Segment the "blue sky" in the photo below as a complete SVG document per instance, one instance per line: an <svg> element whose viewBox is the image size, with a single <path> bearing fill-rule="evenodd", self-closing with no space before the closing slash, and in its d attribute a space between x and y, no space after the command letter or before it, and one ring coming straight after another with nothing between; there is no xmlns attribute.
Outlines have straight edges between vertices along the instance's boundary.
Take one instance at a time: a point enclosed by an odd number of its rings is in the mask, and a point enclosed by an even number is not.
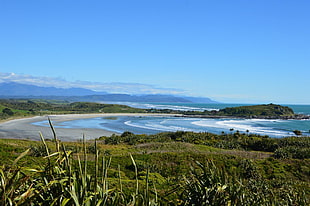
<svg viewBox="0 0 310 206"><path fill-rule="evenodd" d="M107 92L156 93L167 93L207 97L223 102L246 103L285 103L310 104L309 86L310 68L310 1L304 0L295 1L281 0L225 0L214 1L208 0L129 0L116 0L112 1L98 0L26 0L0 0L0 76L9 79L29 79L33 82L49 84L81 86L98 89L109 88Z"/></svg>

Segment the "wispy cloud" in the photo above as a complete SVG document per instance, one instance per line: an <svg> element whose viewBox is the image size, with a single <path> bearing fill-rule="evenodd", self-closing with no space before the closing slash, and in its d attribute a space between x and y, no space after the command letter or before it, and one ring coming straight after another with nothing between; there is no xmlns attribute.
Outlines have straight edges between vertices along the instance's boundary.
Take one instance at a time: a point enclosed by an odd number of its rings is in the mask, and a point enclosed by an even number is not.
<svg viewBox="0 0 310 206"><path fill-rule="evenodd" d="M171 88L164 88L158 87L154 85L135 83L119 83L121 82L107 83L96 82L80 81L70 82L65 80L61 78L47 77L37 77L29 75L10 73L0 73L0 83L5 82L13 82L25 84L28 84L45 87L70 88L83 88L92 90L97 91L104 91L110 93L115 93L138 94L165 94L180 95L184 95L186 92L183 90Z"/></svg>

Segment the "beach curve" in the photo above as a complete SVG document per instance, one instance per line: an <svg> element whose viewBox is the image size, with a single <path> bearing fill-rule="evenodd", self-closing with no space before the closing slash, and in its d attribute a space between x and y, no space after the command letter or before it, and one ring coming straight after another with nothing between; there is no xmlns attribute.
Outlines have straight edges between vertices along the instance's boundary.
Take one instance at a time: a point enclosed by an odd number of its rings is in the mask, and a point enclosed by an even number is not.
<svg viewBox="0 0 310 206"><path fill-rule="evenodd" d="M53 139L53 134L51 128L37 125L35 125L32 123L48 120L49 117L53 123L58 123L75 120L82 119L86 119L100 117L123 116L177 116L174 114L158 114L136 113L96 113L92 114L73 114L55 115L37 116L29 118L16 119L7 121L0 124L0 139L19 139L40 140L40 131L45 139ZM117 133L102 129L88 128L57 128L56 131L57 137L62 141L74 141L79 140L83 138L84 135L87 140L95 139L104 136L110 136Z"/></svg>

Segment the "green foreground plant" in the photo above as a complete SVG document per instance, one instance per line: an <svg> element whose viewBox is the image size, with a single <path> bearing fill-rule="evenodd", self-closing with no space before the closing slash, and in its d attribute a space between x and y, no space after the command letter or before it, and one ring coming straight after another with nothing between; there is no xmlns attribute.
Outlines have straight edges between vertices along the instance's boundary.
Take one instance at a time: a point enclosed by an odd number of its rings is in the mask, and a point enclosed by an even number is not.
<svg viewBox="0 0 310 206"><path fill-rule="evenodd" d="M308 205L309 202L304 191L293 189L288 183L277 184L278 190L272 190L272 182L268 182L258 177L252 177L245 179L236 174L234 175L228 175L222 168L216 167L212 161L209 161L206 165L196 162L197 168L191 167L191 175L189 178L185 178L185 185L180 199L182 200L181 205L197 205L204 206L211 205L209 206L228 205L262 205L266 206L285 205Z"/></svg>
<svg viewBox="0 0 310 206"><path fill-rule="evenodd" d="M94 175L88 173L87 156L85 138L83 138L83 162L78 155L78 169L74 169L72 152L66 150L64 145L59 142L54 128L50 120L49 120L54 136L56 151L51 153L41 133L41 141L46 149L47 156L43 157L47 160L47 164L42 169L32 169L24 167L15 166L19 159L20 159L29 153L30 149L21 154L13 163L10 167L3 166L0 170L0 194L1 196L0 205L93 205L99 206L104 205L157 205L156 194L153 200L150 196L150 190L148 186L148 175L146 179L147 188L143 191L139 190L138 175L136 171L136 192L129 195L123 192L120 171L119 172L119 183L118 187L114 186L110 186L110 181L108 177L108 172L111 162L111 158L102 157L101 164L99 164L99 151L95 141L95 171ZM136 165L134 160L131 155L132 162L137 171Z"/></svg>

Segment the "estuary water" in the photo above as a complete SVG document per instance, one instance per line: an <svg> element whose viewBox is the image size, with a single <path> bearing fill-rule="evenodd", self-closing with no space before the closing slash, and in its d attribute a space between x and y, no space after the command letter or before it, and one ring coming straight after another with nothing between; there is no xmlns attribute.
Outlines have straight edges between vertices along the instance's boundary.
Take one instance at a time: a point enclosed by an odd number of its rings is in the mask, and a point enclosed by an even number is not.
<svg viewBox="0 0 310 206"><path fill-rule="evenodd" d="M229 118L217 119L195 118L169 117L132 116L120 116L118 117L104 117L88 119L84 119L69 121L59 123L54 127L67 128L91 128L102 129L118 133L129 131L138 134L153 134L166 131L183 131L208 132L220 134L221 132L230 133L232 129L244 133L251 133L263 135L267 135L271 137L277 137L294 136L293 130L300 130L305 135L310 135L310 120L277 120L255 119L233 119ZM192 110L196 111L211 110L218 110L227 107L232 107L246 105L244 104L205 104L183 103L122 103L121 104L125 104L133 107L140 108L172 109L179 110ZM310 115L310 105L284 105L291 107L295 113ZM35 122L36 125L46 126L46 122Z"/></svg>

